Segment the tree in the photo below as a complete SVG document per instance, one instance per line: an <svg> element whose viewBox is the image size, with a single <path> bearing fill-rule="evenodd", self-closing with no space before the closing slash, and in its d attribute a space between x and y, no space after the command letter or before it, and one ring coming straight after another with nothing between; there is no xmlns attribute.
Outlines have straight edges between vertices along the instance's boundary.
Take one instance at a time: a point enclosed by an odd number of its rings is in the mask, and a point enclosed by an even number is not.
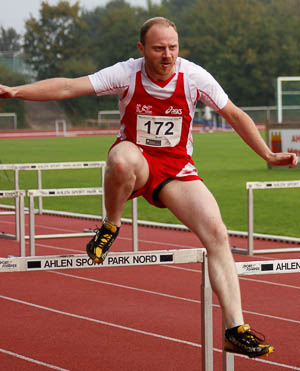
<svg viewBox="0 0 300 371"><path fill-rule="evenodd" d="M21 47L20 39L21 37L15 30L14 28L8 28L6 31L2 26L0 29L0 52L16 52L20 51Z"/></svg>
<svg viewBox="0 0 300 371"><path fill-rule="evenodd" d="M24 101L20 100L13 100L9 99L5 100L1 99L0 102L0 112L13 112L17 114L18 120L18 127L25 126ZM1 84L12 86L21 85L25 83L25 78L21 75L13 72L4 66L0 64L0 68Z"/></svg>
<svg viewBox="0 0 300 371"><path fill-rule="evenodd" d="M197 0L193 8L183 14L182 24L184 37L181 45L184 49L185 55L208 70L217 78L233 100L239 105L274 105L274 94L273 81L278 75L280 70L299 75L299 60L296 56L299 49L299 12L296 11L299 0L246 0L212 0L208 1Z"/></svg>
<svg viewBox="0 0 300 371"><path fill-rule="evenodd" d="M99 69L113 64L119 61L138 56L136 45L138 39L138 35L140 23L136 13L135 8L131 7L125 0L112 0L103 8L98 7L94 10L87 12L82 16L88 26L87 33L90 37L89 42L90 50L92 50L93 58Z"/></svg>
<svg viewBox="0 0 300 371"><path fill-rule="evenodd" d="M86 25L80 18L79 10L80 10L78 1L72 7L68 1L61 1L55 6L51 6L44 0L41 5L39 21L32 17L26 22L26 30L24 42L24 48L27 60L33 67L37 74L38 79L60 76L65 72L65 67L67 62L73 59L78 61L83 56L87 54L87 41L83 36ZM91 67L92 63L86 64L86 57L81 65ZM86 73L92 72L86 69Z"/></svg>

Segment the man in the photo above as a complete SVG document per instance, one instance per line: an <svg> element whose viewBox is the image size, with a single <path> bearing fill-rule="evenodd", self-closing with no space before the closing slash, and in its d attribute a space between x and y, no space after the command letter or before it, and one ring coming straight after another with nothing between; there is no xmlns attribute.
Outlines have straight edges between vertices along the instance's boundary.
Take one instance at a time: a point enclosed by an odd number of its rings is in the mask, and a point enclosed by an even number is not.
<svg viewBox="0 0 300 371"><path fill-rule="evenodd" d="M202 132L206 133L206 125L209 129L209 133L211 133L213 132L213 128L212 115L211 108L209 106L205 106L203 112L203 125Z"/></svg>
<svg viewBox="0 0 300 371"><path fill-rule="evenodd" d="M286 153L272 153L261 137L250 117L232 103L220 86L211 75L202 68L178 56L179 47L176 26L165 18L157 17L147 21L142 27L138 47L142 57L136 60L132 59L102 70L92 75L74 79L56 78L12 88L0 85L0 97L5 98L16 98L39 101L56 100L94 94L118 94L121 123L121 127L116 141L109 152L105 177L105 199L107 218L92 240L87 245L87 253L96 263L102 263L106 256L109 248L117 236L121 225L121 217L124 206L128 199L142 195L153 205L170 209L178 219L197 235L207 249L209 272L212 287L219 299L224 315L227 330L225 334L227 351L245 354L254 357L272 353L275 348L265 344L251 332L249 325L244 324L239 285L226 228L223 222L216 201L199 176L191 158L193 147L191 131L193 117L197 99L217 111L236 131L255 152L272 165L287 165L293 168L297 163L296 154Z"/></svg>

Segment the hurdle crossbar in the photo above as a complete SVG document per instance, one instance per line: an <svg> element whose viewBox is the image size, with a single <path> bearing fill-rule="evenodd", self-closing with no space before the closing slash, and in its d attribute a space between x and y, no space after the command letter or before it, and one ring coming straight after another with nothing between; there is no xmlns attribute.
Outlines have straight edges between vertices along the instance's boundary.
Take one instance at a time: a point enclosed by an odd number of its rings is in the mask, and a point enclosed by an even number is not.
<svg viewBox="0 0 300 371"><path fill-rule="evenodd" d="M268 249L260 250L254 249L254 201L253 190L266 189L294 188L300 188L300 181L296 180L294 181L283 181L247 182L246 184L246 188L248 191L248 249L244 251L246 251L249 255L270 253L293 252L299 252L300 248L295 247L291 248L277 249ZM296 242L300 243L300 240L295 238L296 239L288 238L289 242Z"/></svg>
<svg viewBox="0 0 300 371"><path fill-rule="evenodd" d="M131 252L113 252L109 253L103 264L96 264L85 254L38 256L0 258L0 272L19 272L26 271L49 270L83 268L97 268L114 267L137 266L143 266L165 264L198 263L203 261L203 254L206 249L183 249L179 250L167 250Z"/></svg>

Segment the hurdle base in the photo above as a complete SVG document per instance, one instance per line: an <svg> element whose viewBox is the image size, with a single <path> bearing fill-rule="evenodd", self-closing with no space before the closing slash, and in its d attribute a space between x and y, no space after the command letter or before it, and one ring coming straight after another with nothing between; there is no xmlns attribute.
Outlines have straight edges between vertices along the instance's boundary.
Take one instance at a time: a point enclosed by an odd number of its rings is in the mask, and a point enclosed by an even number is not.
<svg viewBox="0 0 300 371"><path fill-rule="evenodd" d="M243 248L239 248L236 246L232 246L231 250L232 252L233 253L241 255L249 255L249 254L248 250Z"/></svg>
<svg viewBox="0 0 300 371"><path fill-rule="evenodd" d="M16 235L9 234L3 233L5 232L0 232L0 237L1 239L12 240L17 240Z"/></svg>

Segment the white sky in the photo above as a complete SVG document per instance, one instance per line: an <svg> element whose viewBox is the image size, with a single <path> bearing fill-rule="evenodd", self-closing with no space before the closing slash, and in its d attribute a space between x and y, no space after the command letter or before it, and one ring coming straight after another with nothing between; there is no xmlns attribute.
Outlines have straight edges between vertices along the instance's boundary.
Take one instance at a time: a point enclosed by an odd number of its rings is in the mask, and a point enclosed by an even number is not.
<svg viewBox="0 0 300 371"><path fill-rule="evenodd" d="M39 18L39 11L42 0L0 0L0 25L6 29L12 26L19 34L23 34L24 30L24 23L31 15L35 18ZM109 0L79 0L81 7L90 10L98 6L103 6L109 2ZM131 5L136 6L146 6L146 0L127 0ZM56 5L59 0L46 0L51 5ZM69 0L70 4L74 4L77 0ZM154 1L159 3L159 0Z"/></svg>

